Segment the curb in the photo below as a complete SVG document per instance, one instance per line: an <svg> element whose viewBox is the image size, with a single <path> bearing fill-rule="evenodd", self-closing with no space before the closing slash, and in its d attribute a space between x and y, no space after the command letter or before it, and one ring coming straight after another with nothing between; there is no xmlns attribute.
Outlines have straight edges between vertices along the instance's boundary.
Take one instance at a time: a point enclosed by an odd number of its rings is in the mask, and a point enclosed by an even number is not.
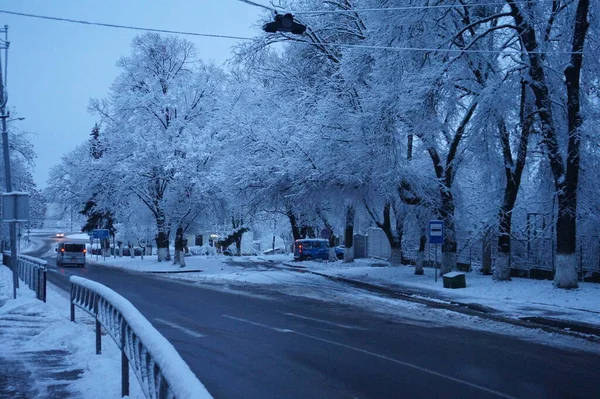
<svg viewBox="0 0 600 399"><path fill-rule="evenodd" d="M512 318L495 314L499 310L473 303L467 303L452 301L433 300L418 296L413 292L399 290L379 285L351 279L344 277L334 276L282 263L282 265L295 269L300 272L304 272L323 277L333 281L343 283L361 289L387 296L392 298L420 304L433 308L447 310L494 321L532 329L540 329L549 332L585 339L592 342L600 343L600 326L584 323L575 323L563 320L541 317L534 317Z"/></svg>

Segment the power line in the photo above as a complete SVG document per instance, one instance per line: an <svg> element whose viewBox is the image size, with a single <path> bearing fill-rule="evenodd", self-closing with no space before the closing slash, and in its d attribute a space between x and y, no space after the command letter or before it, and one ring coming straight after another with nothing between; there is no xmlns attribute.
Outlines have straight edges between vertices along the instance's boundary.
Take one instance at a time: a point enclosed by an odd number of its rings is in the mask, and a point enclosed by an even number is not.
<svg viewBox="0 0 600 399"><path fill-rule="evenodd" d="M269 10L270 11L276 11L275 9L264 5L247 0L238 0L238 1L251 5Z"/></svg>
<svg viewBox="0 0 600 399"><path fill-rule="evenodd" d="M240 40L252 40L252 38L227 35L211 34L192 32L177 31L162 29L148 28L131 26L87 21L56 17L32 14L4 10L0 10L0 13L47 20L57 21L89 25L123 29L140 31L144 31L162 33L183 35L203 37L220 38Z"/></svg>
<svg viewBox="0 0 600 399"><path fill-rule="evenodd" d="M40 19L89 25L132 30L193 36L201 37L220 38L240 40L254 40L254 38L226 35L211 34L192 32L177 31L153 28L147 28L131 26L79 20L57 17L39 15L16 12L4 10L0 10L1 13ZM453 49L402 47L368 45L335 43L318 43L302 41L293 41L293 43L300 43L326 46L367 49L397 51L413 51L444 53L504 53L504 50ZM573 52L567 51L554 51L550 52L545 52L545 54L573 54ZM245 2L248 0L237 0Z"/></svg>

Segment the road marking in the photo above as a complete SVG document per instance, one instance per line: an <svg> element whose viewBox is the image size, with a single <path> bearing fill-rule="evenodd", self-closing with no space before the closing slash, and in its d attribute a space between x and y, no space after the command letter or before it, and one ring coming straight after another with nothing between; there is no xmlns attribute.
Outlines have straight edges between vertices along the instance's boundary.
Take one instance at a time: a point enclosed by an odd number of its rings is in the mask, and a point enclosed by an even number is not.
<svg viewBox="0 0 600 399"><path fill-rule="evenodd" d="M289 313L279 312L285 315L302 319L320 322L321 323L338 327L348 329L360 330L367 331L368 329L366 328L355 326L346 325L326 320L319 319L306 316L304 316L292 313Z"/></svg>
<svg viewBox="0 0 600 399"><path fill-rule="evenodd" d="M265 324L260 323L251 321L246 319L236 317L228 315L222 315L223 317L242 322L269 329L279 332L290 332L295 332L292 330L290 330L272 327Z"/></svg>
<svg viewBox="0 0 600 399"><path fill-rule="evenodd" d="M197 332L190 329L171 322L162 319L156 318L154 320L171 327L181 331L187 334L197 338L202 338L207 336L205 335Z"/></svg>
<svg viewBox="0 0 600 399"><path fill-rule="evenodd" d="M307 338L326 343L371 356L413 369L429 374L483 391L503 398L512 399L516 399L516 397L473 383L438 372L407 362L396 359L380 354L333 341L292 330L277 328L261 323L245 319L227 315L222 315L223 317L268 329L278 332L284 332L293 333Z"/></svg>

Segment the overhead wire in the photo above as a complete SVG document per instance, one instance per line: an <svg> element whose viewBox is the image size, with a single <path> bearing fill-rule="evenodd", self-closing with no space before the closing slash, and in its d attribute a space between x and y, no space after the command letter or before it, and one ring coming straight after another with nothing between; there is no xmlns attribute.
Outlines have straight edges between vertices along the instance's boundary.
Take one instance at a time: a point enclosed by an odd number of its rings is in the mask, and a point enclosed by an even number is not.
<svg viewBox="0 0 600 399"><path fill-rule="evenodd" d="M0 13L46 20L49 20L87 25L115 28L130 30L143 31L183 35L204 37L232 39L239 40L251 40L252 38L236 36L215 34L179 31L162 29L140 27L125 25L113 24L100 22L96 22L57 17L33 14L17 12L5 10L0 10Z"/></svg>
<svg viewBox="0 0 600 399"><path fill-rule="evenodd" d="M6 10L0 10L0 13L32 18L72 23L87 25L121 29L162 33L192 36L200 37L219 38L239 40L254 40L257 38L237 36L171 30L154 28L149 28L133 26L73 19L10 11ZM338 43L316 43L300 40L293 41L299 43L336 47L397 51L417 51L426 52L449 53L505 53L505 50L456 49L450 48L443 49L439 48L407 47L382 46ZM572 54L575 52L567 51L554 51L550 52L538 52L546 54ZM247 0L237 0L243 2L254 3Z"/></svg>
<svg viewBox="0 0 600 399"><path fill-rule="evenodd" d="M238 1L251 5L269 10L270 11L276 11L276 9L271 7L266 6L252 1L246 0L238 0Z"/></svg>

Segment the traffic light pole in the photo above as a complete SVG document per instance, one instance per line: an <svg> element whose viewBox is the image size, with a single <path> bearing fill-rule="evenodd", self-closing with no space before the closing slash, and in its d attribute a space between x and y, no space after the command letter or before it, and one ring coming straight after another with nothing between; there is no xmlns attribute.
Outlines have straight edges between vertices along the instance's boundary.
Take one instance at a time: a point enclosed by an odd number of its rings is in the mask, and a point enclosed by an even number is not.
<svg viewBox="0 0 600 399"><path fill-rule="evenodd" d="M6 109L7 97L5 91L5 84L4 77L7 72L2 70L1 56L0 59L0 117L2 120L2 140L5 175L5 186L6 192L12 192L12 182L9 145L7 127L7 119L9 116ZM9 224L9 230L11 253L10 261L13 274L13 296L16 300L17 295L18 281L17 258L16 233L16 222L12 220ZM7 52L9 45L7 38L8 27L6 24L0 32L5 32L4 42L1 47Z"/></svg>

